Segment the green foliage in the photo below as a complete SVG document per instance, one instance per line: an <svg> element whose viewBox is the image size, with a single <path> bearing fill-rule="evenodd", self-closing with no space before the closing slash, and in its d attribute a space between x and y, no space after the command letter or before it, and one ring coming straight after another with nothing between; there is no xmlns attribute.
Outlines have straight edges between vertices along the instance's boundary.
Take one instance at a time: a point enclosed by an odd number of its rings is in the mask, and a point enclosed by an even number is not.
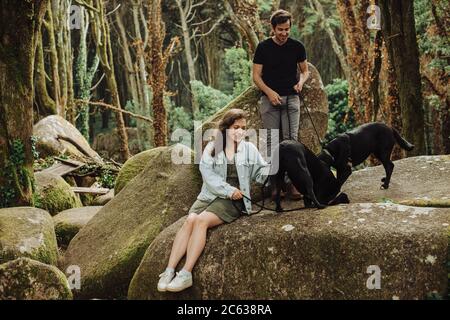
<svg viewBox="0 0 450 320"><path fill-rule="evenodd" d="M102 170L102 172L100 176L99 181L102 187L105 188L113 189L115 185L116 175L111 172L113 171L106 169L104 170Z"/></svg>
<svg viewBox="0 0 450 320"><path fill-rule="evenodd" d="M446 57L450 56L450 47L448 39L439 35L434 29L435 27L435 20L432 13L430 0L414 0L414 10L417 39L419 50L421 55L427 55L433 58L428 66L429 68L444 69L448 74L450 71L450 67L446 58ZM445 10L445 6L450 7L444 0L442 3L436 3L436 11L439 16L443 16L442 10Z"/></svg>
<svg viewBox="0 0 450 320"><path fill-rule="evenodd" d="M169 124L170 132L172 132L176 130L177 129L185 129L191 131L192 131L193 127L192 117L190 113L186 111L183 107L172 107L174 108L170 110L169 115Z"/></svg>
<svg viewBox="0 0 450 320"><path fill-rule="evenodd" d="M194 115L194 120L202 121L212 115L227 104L232 100L232 96L227 95L220 91L209 86L204 85L201 81L196 81L191 81L191 87L193 91L193 94L199 104L200 111Z"/></svg>
<svg viewBox="0 0 450 320"><path fill-rule="evenodd" d="M308 5L304 5L304 11L305 17L304 24L302 30L302 34L305 36L309 36L313 35L317 33L317 29L323 29L323 22L313 8ZM337 11L336 4L336 0L319 0L322 5L327 21L332 29L339 30L341 27L340 19Z"/></svg>
<svg viewBox="0 0 450 320"><path fill-rule="evenodd" d="M271 14L272 9L272 5L273 1L271 0L257 0L257 3L260 16L261 15Z"/></svg>
<svg viewBox="0 0 450 320"><path fill-rule="evenodd" d="M225 64L227 68L232 75L234 85L233 86L233 97L236 97L249 87L252 83L251 76L252 65L252 61L248 59L247 52L242 48L233 47L225 50Z"/></svg>
<svg viewBox="0 0 450 320"><path fill-rule="evenodd" d="M348 108L348 84L346 80L338 79L334 79L332 83L326 86L325 90L327 94L329 103L329 112L328 131L324 142L329 142L339 134L343 133L356 127L353 111Z"/></svg>
<svg viewBox="0 0 450 320"><path fill-rule="evenodd" d="M40 159L39 158L39 153L36 148L36 145L38 138L39 137L33 136L31 138L31 149L33 156L34 160Z"/></svg>
<svg viewBox="0 0 450 320"><path fill-rule="evenodd" d="M0 188L0 208L7 207L15 204L13 202L17 196L18 188L22 188L29 183L34 184L34 179L24 167L25 161L25 147L23 141L16 139L10 143L10 153L9 158L6 162L4 171L0 173L2 176L5 182ZM32 144L34 143L31 137Z"/></svg>

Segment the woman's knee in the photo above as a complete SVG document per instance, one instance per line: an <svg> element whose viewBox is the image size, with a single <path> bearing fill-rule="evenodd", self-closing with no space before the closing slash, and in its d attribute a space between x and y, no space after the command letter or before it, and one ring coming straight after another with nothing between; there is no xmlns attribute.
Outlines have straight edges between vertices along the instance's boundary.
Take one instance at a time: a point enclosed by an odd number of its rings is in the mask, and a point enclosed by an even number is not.
<svg viewBox="0 0 450 320"><path fill-rule="evenodd" d="M203 212L203 213L197 216L195 220L194 225L198 227L208 228L209 225L211 221L210 221L211 219L210 214L209 216L207 212Z"/></svg>
<svg viewBox="0 0 450 320"><path fill-rule="evenodd" d="M199 216L197 213L190 213L186 219L184 223L184 225L189 226L190 226L190 227L194 225Z"/></svg>

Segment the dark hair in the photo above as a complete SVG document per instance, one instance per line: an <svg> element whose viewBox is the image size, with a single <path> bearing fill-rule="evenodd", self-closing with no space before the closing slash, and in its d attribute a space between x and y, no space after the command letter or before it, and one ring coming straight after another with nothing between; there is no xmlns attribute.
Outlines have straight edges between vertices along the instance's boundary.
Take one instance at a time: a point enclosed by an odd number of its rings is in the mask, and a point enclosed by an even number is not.
<svg viewBox="0 0 450 320"><path fill-rule="evenodd" d="M227 139L226 134L226 130L232 126L236 120L244 119L248 116L245 111L240 109L231 109L226 112L220 121L217 134L215 136L214 143L214 147L211 154L213 158L216 154L216 148L218 153L224 150L224 146L226 146L226 141Z"/></svg>
<svg viewBox="0 0 450 320"><path fill-rule="evenodd" d="M275 28L277 25L285 23L288 21L290 22L290 25L292 25L292 16L288 11L280 9L280 10L275 11L270 18L270 22L273 28Z"/></svg>

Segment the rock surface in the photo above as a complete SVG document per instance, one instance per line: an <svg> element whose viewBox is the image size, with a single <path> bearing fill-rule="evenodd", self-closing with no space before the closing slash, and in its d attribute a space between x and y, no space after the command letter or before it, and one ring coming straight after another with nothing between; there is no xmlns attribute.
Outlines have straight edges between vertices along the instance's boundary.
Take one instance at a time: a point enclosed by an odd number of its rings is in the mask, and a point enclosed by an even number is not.
<svg viewBox="0 0 450 320"><path fill-rule="evenodd" d="M71 190L71 186L60 176L44 172L39 172L35 174L35 178L37 189L37 193L39 197L39 203L36 205L47 211L51 214L54 215L62 211L73 208L82 207L81 199Z"/></svg>
<svg viewBox="0 0 450 320"><path fill-rule="evenodd" d="M278 215L267 212L240 219L230 224L220 226L210 231L205 249L193 271L194 286L177 294L161 293L156 290L159 275L166 266L175 234L184 221L185 217L162 232L150 245L130 285L128 299L135 299L423 299L432 294L445 295L447 291L447 267L449 244L450 209L408 207L394 204L381 204L361 203L326 208L320 211L312 209ZM380 272L380 289L369 289L374 283L370 278L377 268Z"/></svg>
<svg viewBox="0 0 450 320"><path fill-rule="evenodd" d="M62 212L53 217L55 228L56 237L59 245L67 246L73 238L98 212L103 206L92 206L90 207L86 207L71 209Z"/></svg>
<svg viewBox="0 0 450 320"><path fill-rule="evenodd" d="M27 257L48 264L56 265L58 257L57 244L52 219L48 212L40 209L29 207L16 207L10 208L0 209L0 264L22 257Z"/></svg>
<svg viewBox="0 0 450 320"><path fill-rule="evenodd" d="M19 258L19 259L0 265L0 300L72 300L72 294L67 280L64 274L55 267L27 258Z"/></svg>

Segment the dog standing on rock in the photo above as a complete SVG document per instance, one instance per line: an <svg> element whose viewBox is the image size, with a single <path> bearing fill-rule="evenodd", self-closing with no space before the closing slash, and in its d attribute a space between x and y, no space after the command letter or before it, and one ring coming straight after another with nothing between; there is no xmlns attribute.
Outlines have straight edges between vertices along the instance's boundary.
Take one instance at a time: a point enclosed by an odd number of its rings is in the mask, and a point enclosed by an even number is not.
<svg viewBox="0 0 450 320"><path fill-rule="evenodd" d="M388 190L392 173L394 168L394 164L390 159L393 148L396 142L404 150L411 151L414 147L414 145L405 140L395 129L390 127L383 123L377 122L362 125L346 133L340 135L334 139L324 147L318 158L337 170L337 179L341 185L348 179L352 172L352 167L360 164L364 161L372 154L381 162L387 175L381 179L382 183L381 188Z"/></svg>

